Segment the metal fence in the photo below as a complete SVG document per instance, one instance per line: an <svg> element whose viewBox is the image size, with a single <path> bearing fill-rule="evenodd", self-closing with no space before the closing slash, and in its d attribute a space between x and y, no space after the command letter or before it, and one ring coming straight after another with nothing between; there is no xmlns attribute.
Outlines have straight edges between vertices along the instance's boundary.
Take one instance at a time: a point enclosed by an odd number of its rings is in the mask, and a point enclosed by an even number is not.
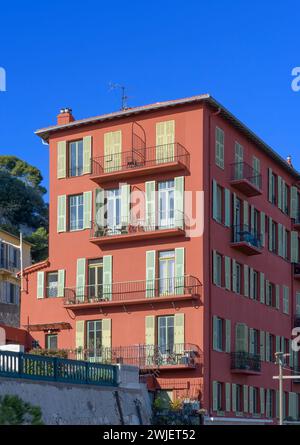
<svg viewBox="0 0 300 445"><path fill-rule="evenodd" d="M233 227L233 236L232 240L234 243L241 242L246 242L251 245L258 248L262 248L262 239L261 234L260 234L252 228L250 226L243 224L239 225L237 225Z"/></svg>
<svg viewBox="0 0 300 445"><path fill-rule="evenodd" d="M262 187L262 176L259 171L256 170L250 165L245 162L240 162L236 163L230 164L230 170L231 174L230 179L233 181L243 180L247 180L249 182L254 186L259 189L263 188Z"/></svg>
<svg viewBox="0 0 300 445"><path fill-rule="evenodd" d="M231 355L231 369L239 370L260 372L261 370L261 362L260 355L256 354L252 354L247 352L241 351L237 351L239 352L232 352Z"/></svg>
<svg viewBox="0 0 300 445"><path fill-rule="evenodd" d="M92 176L96 177L105 174L120 171L143 168L152 167L166 163L177 162L181 162L188 170L190 166L190 153L179 143L173 143L144 148L133 148L132 150L106 155L92 159Z"/></svg>
<svg viewBox="0 0 300 445"><path fill-rule="evenodd" d="M117 386L117 368L112 365L96 363L92 363L84 361L65 359L57 357L51 357L20 353L8 351L0 351L0 376L45 381L60 382L77 384L100 385Z"/></svg>

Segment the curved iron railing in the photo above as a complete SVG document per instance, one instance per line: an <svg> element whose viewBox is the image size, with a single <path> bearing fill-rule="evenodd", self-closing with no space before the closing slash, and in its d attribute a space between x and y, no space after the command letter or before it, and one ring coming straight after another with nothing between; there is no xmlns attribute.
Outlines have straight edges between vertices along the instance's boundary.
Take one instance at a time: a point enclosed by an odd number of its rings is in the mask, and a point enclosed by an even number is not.
<svg viewBox="0 0 300 445"><path fill-rule="evenodd" d="M131 150L93 158L92 161L92 176L96 177L105 174L120 171L145 168L172 162L181 162L188 170L190 166L190 154L180 143L177 142L168 144L151 147L141 148L134 148Z"/></svg>
<svg viewBox="0 0 300 445"><path fill-rule="evenodd" d="M191 295L200 296L202 286L198 278L187 275L187 276L167 278L163 279L131 281L123 282L115 282L111 284L88 285L64 289L64 304L69 305L104 302L107 301L122 302L155 298L180 295Z"/></svg>

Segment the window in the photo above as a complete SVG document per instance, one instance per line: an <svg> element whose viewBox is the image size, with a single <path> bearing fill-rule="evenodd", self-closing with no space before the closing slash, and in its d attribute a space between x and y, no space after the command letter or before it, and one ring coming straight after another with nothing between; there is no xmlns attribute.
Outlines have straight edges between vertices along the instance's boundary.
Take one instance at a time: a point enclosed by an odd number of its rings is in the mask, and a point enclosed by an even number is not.
<svg viewBox="0 0 300 445"><path fill-rule="evenodd" d="M252 183L258 188L260 188L260 160L254 156L253 157L252 163L253 169L253 174Z"/></svg>
<svg viewBox="0 0 300 445"><path fill-rule="evenodd" d="M282 209L285 214L289 214L289 205L288 207L289 198L288 200L289 194L289 188L287 184L285 182L283 185L282 195L283 193L282 200Z"/></svg>
<svg viewBox="0 0 300 445"><path fill-rule="evenodd" d="M174 316L161 316L157 318L158 328L158 344L160 352L160 353L164 354L172 352L174 348Z"/></svg>
<svg viewBox="0 0 300 445"><path fill-rule="evenodd" d="M71 142L69 145L69 176L73 177L74 176L78 176L82 175L83 171L83 142L84 141L80 140L79 141Z"/></svg>
<svg viewBox="0 0 300 445"><path fill-rule="evenodd" d="M243 169L244 171L243 154L244 150L242 145L240 145L237 141L235 144L235 179L243 179L244 175Z"/></svg>
<svg viewBox="0 0 300 445"><path fill-rule="evenodd" d="M267 282L266 287L266 305L274 307L276 307L275 289L275 285L273 283Z"/></svg>
<svg viewBox="0 0 300 445"><path fill-rule="evenodd" d="M272 222L271 227L272 235L271 233L271 238L270 251L274 253L276 253L277 249L277 241L276 243L277 237L277 225L273 220Z"/></svg>
<svg viewBox="0 0 300 445"><path fill-rule="evenodd" d="M97 259L95 260L89 260L88 265L88 291L89 299L101 300L103 296L103 263L102 259Z"/></svg>
<svg viewBox="0 0 300 445"><path fill-rule="evenodd" d="M259 354L259 331L255 329L253 329L253 347L252 346L253 354L255 354L255 355Z"/></svg>
<svg viewBox="0 0 300 445"><path fill-rule="evenodd" d="M237 384L236 387L236 410L239 414L240 413L243 411L242 405L242 402L243 386L239 384Z"/></svg>
<svg viewBox="0 0 300 445"><path fill-rule="evenodd" d="M236 292L240 294L241 294L241 274L242 268L240 264L238 263L236 263Z"/></svg>
<svg viewBox="0 0 300 445"><path fill-rule="evenodd" d="M58 346L58 335L56 334L50 334L46 335L46 349L51 350L57 350Z"/></svg>
<svg viewBox="0 0 300 445"><path fill-rule="evenodd" d="M259 412L259 406L258 408L259 403L258 392L258 388L254 387L253 390L253 412L254 414L258 414Z"/></svg>
<svg viewBox="0 0 300 445"><path fill-rule="evenodd" d="M159 210L158 215L159 219L158 224L160 228L167 227L174 227L174 180L170 180L168 181L158 182L158 200Z"/></svg>
<svg viewBox="0 0 300 445"><path fill-rule="evenodd" d="M253 225L252 229L254 234L257 235L259 234L259 211L256 209L254 209L253 214Z"/></svg>
<svg viewBox="0 0 300 445"><path fill-rule="evenodd" d="M107 224L110 235L120 231L121 227L121 196L120 189L111 189L106 192Z"/></svg>
<svg viewBox="0 0 300 445"><path fill-rule="evenodd" d="M217 192L216 199L217 197L216 211L217 209L216 220L221 223L222 223L222 207L223 189L218 184L217 186Z"/></svg>
<svg viewBox="0 0 300 445"><path fill-rule="evenodd" d="M83 199L83 194L79 194L81 195L76 195L70 196L69 201L69 225L70 231L80 230L83 229L83 206L84 208Z"/></svg>
<svg viewBox="0 0 300 445"><path fill-rule="evenodd" d="M224 169L224 131L221 129L217 127L216 128L216 136L215 155L215 159L216 165L223 169Z"/></svg>
<svg viewBox="0 0 300 445"><path fill-rule="evenodd" d="M159 252L159 295L170 295L174 294L175 279L175 251L173 250L171 251L167 251Z"/></svg>
<svg viewBox="0 0 300 445"><path fill-rule="evenodd" d="M58 293L58 272L52 272L47 274L47 292L46 294L48 298L57 297Z"/></svg>
<svg viewBox="0 0 300 445"><path fill-rule="evenodd" d="M269 337L268 335L267 339L269 343L268 348L269 352L269 356L267 357L266 357L268 361L272 362L274 361L275 347L275 336L273 334L269 334Z"/></svg>
<svg viewBox="0 0 300 445"><path fill-rule="evenodd" d="M219 253L215 253L214 258L214 284L221 287L222 285L222 257Z"/></svg>
<svg viewBox="0 0 300 445"><path fill-rule="evenodd" d="M102 356L102 320L97 320L95 321L88 321L87 324L87 339L86 344L88 351L88 355L89 361L99 361Z"/></svg>
<svg viewBox="0 0 300 445"><path fill-rule="evenodd" d="M222 351L223 351L224 347L224 342L223 338L224 334L224 320L218 317L216 319L216 342L217 350Z"/></svg>
<svg viewBox="0 0 300 445"><path fill-rule="evenodd" d="M217 411L223 411L224 406L223 405L223 383L219 382L217 382L216 387L217 395L216 393L217 404L216 409L217 407Z"/></svg>

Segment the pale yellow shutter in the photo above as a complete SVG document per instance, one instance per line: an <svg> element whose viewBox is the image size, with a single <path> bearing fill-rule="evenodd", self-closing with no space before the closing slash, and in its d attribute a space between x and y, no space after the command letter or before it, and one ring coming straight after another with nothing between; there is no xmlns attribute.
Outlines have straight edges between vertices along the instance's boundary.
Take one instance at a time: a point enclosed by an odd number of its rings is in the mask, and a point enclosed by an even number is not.
<svg viewBox="0 0 300 445"><path fill-rule="evenodd" d="M145 319L145 344L149 346L152 345L152 347L155 343L155 316L146 316Z"/></svg>
<svg viewBox="0 0 300 445"><path fill-rule="evenodd" d="M45 273L41 271L37 272L37 298L40 299L44 298L44 279Z"/></svg>
<svg viewBox="0 0 300 445"><path fill-rule="evenodd" d="M122 135L121 131L116 131L114 132L109 132L104 134L104 171L107 173L121 169L122 165Z"/></svg>
<svg viewBox="0 0 300 445"><path fill-rule="evenodd" d="M58 288L57 295L58 297L62 297L64 296L65 280L65 270L58 270Z"/></svg>
<svg viewBox="0 0 300 445"><path fill-rule="evenodd" d="M85 345L85 324L84 320L77 320L76 323L76 331L75 346L78 351L78 349L80 350L84 349Z"/></svg>
<svg viewBox="0 0 300 445"><path fill-rule="evenodd" d="M92 141L92 137L90 136L87 136L83 137L83 174L91 173L91 159Z"/></svg>
<svg viewBox="0 0 300 445"><path fill-rule="evenodd" d="M83 227L84 229L91 228L92 216L92 192L90 191L88 191L83 193Z"/></svg>
<svg viewBox="0 0 300 445"><path fill-rule="evenodd" d="M67 199L66 195L62 195L57 197L57 231L58 233L67 231L66 230L66 209Z"/></svg>
<svg viewBox="0 0 300 445"><path fill-rule="evenodd" d="M58 179L67 177L66 176L66 145L67 147L66 141L59 141L57 145L57 177Z"/></svg>
<svg viewBox="0 0 300 445"><path fill-rule="evenodd" d="M184 348L185 338L185 332L184 324L185 326L184 319L184 314L182 313L178 313L180 314L175 314L174 319L174 344L177 345L182 345L183 349Z"/></svg>
<svg viewBox="0 0 300 445"><path fill-rule="evenodd" d="M175 120L169 120L171 121L160 122L156 124L156 159L157 163L170 162L174 161L174 154L175 132Z"/></svg>
<svg viewBox="0 0 300 445"><path fill-rule="evenodd" d="M111 319L103 319L102 322L102 347L105 348L111 348L111 339L112 335L111 328Z"/></svg>

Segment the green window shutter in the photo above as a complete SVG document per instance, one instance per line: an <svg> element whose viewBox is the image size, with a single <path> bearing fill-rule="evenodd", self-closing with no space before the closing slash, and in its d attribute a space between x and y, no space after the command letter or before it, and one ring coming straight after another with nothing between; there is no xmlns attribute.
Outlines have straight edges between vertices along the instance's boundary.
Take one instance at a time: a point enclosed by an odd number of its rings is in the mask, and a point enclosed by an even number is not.
<svg viewBox="0 0 300 445"><path fill-rule="evenodd" d="M83 208L84 206L83 215L83 221L84 219L83 225L84 229L91 228L92 214L92 192L90 191L88 191L83 193Z"/></svg>
<svg viewBox="0 0 300 445"><path fill-rule="evenodd" d="M233 224L236 224L236 218L237 204L237 200L236 193L233 193Z"/></svg>
<svg viewBox="0 0 300 445"><path fill-rule="evenodd" d="M300 292L296 292L296 315L300 315Z"/></svg>
<svg viewBox="0 0 300 445"><path fill-rule="evenodd" d="M217 259L217 253L214 249L213 254L213 283L216 285L218 285L218 276Z"/></svg>
<svg viewBox="0 0 300 445"><path fill-rule="evenodd" d="M253 178L253 183L257 186L255 187L260 188L260 160L254 156L253 157L253 173L254 177Z"/></svg>
<svg viewBox="0 0 300 445"><path fill-rule="evenodd" d="M225 226L227 227L231 227L231 195L230 190L229 190L225 188Z"/></svg>
<svg viewBox="0 0 300 445"><path fill-rule="evenodd" d="M111 337L112 339L111 324L112 324L111 319L102 319L102 347L105 348L111 348Z"/></svg>
<svg viewBox="0 0 300 445"><path fill-rule="evenodd" d="M283 286L283 311L285 314L289 314L289 287L285 286Z"/></svg>
<svg viewBox="0 0 300 445"><path fill-rule="evenodd" d="M231 411L231 385L230 383L226 383L225 386L226 405L225 409L227 413Z"/></svg>
<svg viewBox="0 0 300 445"><path fill-rule="evenodd" d="M37 298L40 299L44 298L44 276L45 276L44 272L40 271L38 272L37 273Z"/></svg>
<svg viewBox="0 0 300 445"><path fill-rule="evenodd" d="M91 163L92 143L92 137L90 136L85 136L87 137L83 137L83 174L91 173Z"/></svg>
<svg viewBox="0 0 300 445"><path fill-rule="evenodd" d="M260 225L261 237L262 245L264 248L266 243L265 238L265 214L264 212L260 212Z"/></svg>
<svg viewBox="0 0 300 445"><path fill-rule="evenodd" d="M105 299L110 300L112 300L112 255L105 255L107 256L103 256L103 291Z"/></svg>
<svg viewBox="0 0 300 445"><path fill-rule="evenodd" d="M237 273L236 262L233 258L232 263L232 290L233 292L237 292Z"/></svg>
<svg viewBox="0 0 300 445"><path fill-rule="evenodd" d="M274 352L284 352L282 351L281 350L281 340L280 336L276 336L275 344L276 346L276 351ZM272 359L271 361L273 361Z"/></svg>
<svg viewBox="0 0 300 445"><path fill-rule="evenodd" d="M263 272L260 272L260 301L263 305L265 302L265 277Z"/></svg>
<svg viewBox="0 0 300 445"><path fill-rule="evenodd" d="M298 194L297 187L293 186L290 189L290 214L291 218L295 219L298 218Z"/></svg>
<svg viewBox="0 0 300 445"><path fill-rule="evenodd" d="M244 400L243 406L244 404L243 409L244 413L248 413L249 408L248 403L248 393L249 395L248 385L243 385L243 402Z"/></svg>
<svg viewBox="0 0 300 445"><path fill-rule="evenodd" d="M235 412L236 412L237 409L236 404L236 391L237 389L236 384L233 383L232 386L232 411Z"/></svg>
<svg viewBox="0 0 300 445"><path fill-rule="evenodd" d="M249 276L250 284L250 288L249 295L252 300L254 297L254 272L253 268L250 267L249 272L250 270L250 278Z"/></svg>
<svg viewBox="0 0 300 445"><path fill-rule="evenodd" d="M276 308L279 309L280 309L280 286L278 285L275 286L276 303Z"/></svg>
<svg viewBox="0 0 300 445"><path fill-rule="evenodd" d="M225 257L225 287L227 290L231 290L231 258L226 256Z"/></svg>
<svg viewBox="0 0 300 445"><path fill-rule="evenodd" d="M62 297L64 296L65 280L65 270L58 270L58 291L57 295L58 297Z"/></svg>
<svg viewBox="0 0 300 445"><path fill-rule="evenodd" d="M174 315L174 344L182 346L182 348L184 348L185 338L185 324L184 313L178 313Z"/></svg>
<svg viewBox="0 0 300 445"><path fill-rule="evenodd" d="M176 295L180 295L184 294L184 288L185 282L184 284L185 270L185 248L179 247L181 248L175 248L175 293Z"/></svg>
<svg viewBox="0 0 300 445"><path fill-rule="evenodd" d="M76 320L76 336L75 341L76 349L84 349L85 347L85 321L83 320Z"/></svg>
<svg viewBox="0 0 300 445"><path fill-rule="evenodd" d="M277 178L277 200L278 208L281 209L282 209L282 179L279 175Z"/></svg>
<svg viewBox="0 0 300 445"><path fill-rule="evenodd" d="M146 254L146 296L147 298L151 298L155 297L155 287L156 265L156 253L153 249L152 251L147 251Z"/></svg>
<svg viewBox="0 0 300 445"><path fill-rule="evenodd" d="M248 226L249 228L249 205L247 201L243 201L243 210L244 220L243 220L244 222L244 226Z"/></svg>
<svg viewBox="0 0 300 445"><path fill-rule="evenodd" d="M122 184L121 187L121 222L122 226L127 226L130 222L130 185L128 184Z"/></svg>
<svg viewBox="0 0 300 445"><path fill-rule="evenodd" d="M278 255L282 257L283 255L283 232L283 228L282 224L278 223Z"/></svg>
<svg viewBox="0 0 300 445"><path fill-rule="evenodd" d="M105 200L105 193L103 189L99 188L95 190L95 217L96 231L98 227L99 228L103 228L105 225L105 204L104 206Z"/></svg>
<svg viewBox="0 0 300 445"><path fill-rule="evenodd" d="M264 388L260 388L260 410L261 414L264 414L265 412L265 390Z"/></svg>
<svg viewBox="0 0 300 445"><path fill-rule="evenodd" d="M265 342L265 346L266 358L265 356L266 362L270 362L270 334L271 333L267 332L265 334L266 337Z"/></svg>
<svg viewBox="0 0 300 445"><path fill-rule="evenodd" d="M271 396L270 393L270 389L266 389L266 417L270 418L271 417L270 404L270 400Z"/></svg>
<svg viewBox="0 0 300 445"><path fill-rule="evenodd" d="M269 217L269 251L272 251L273 239L272 227L272 223L273 221L271 217Z"/></svg>
<svg viewBox="0 0 300 445"><path fill-rule="evenodd" d="M254 411L253 406L253 387L251 386L249 386L249 413L252 414L253 414Z"/></svg>
<svg viewBox="0 0 300 445"><path fill-rule="evenodd" d="M155 343L155 316L146 316L145 319L145 341L146 345L154 345Z"/></svg>
<svg viewBox="0 0 300 445"><path fill-rule="evenodd" d="M226 320L225 323L226 338L225 347L225 352L230 353L231 351L231 322L230 320Z"/></svg>
<svg viewBox="0 0 300 445"><path fill-rule="evenodd" d="M298 232L294 231L291 231L291 238L290 236L291 243L290 247L291 255L291 262L294 263L298 263L299 257L299 251L298 253L299 247Z"/></svg>
<svg viewBox="0 0 300 445"><path fill-rule="evenodd" d="M265 361L265 333L264 331L260 331L260 357L261 361Z"/></svg>
<svg viewBox="0 0 300 445"><path fill-rule="evenodd" d="M265 280L265 288L266 300L268 299L269 291L269 287L270 283L269 280Z"/></svg>
<svg viewBox="0 0 300 445"><path fill-rule="evenodd" d="M217 182L213 179L212 183L213 191L213 203L212 201L213 209L213 219L217 221L218 219L218 210L217 193Z"/></svg>
<svg viewBox="0 0 300 445"><path fill-rule="evenodd" d="M61 195L56 199L58 199L57 204L57 231L58 233L67 231L66 230L66 203L67 199L66 195Z"/></svg>
<svg viewBox="0 0 300 445"><path fill-rule="evenodd" d="M57 177L58 179L65 178L66 176L66 141L59 141L57 145Z"/></svg>
<svg viewBox="0 0 300 445"><path fill-rule="evenodd" d="M213 411L217 411L218 407L218 383L217 381L213 381L212 384L213 389L212 393L213 399Z"/></svg>
<svg viewBox="0 0 300 445"><path fill-rule="evenodd" d="M251 328L249 330L249 353L252 354L254 353L254 330L255 329Z"/></svg>
<svg viewBox="0 0 300 445"><path fill-rule="evenodd" d="M218 317L214 316L213 317L213 349L216 351L218 351L218 334L217 323Z"/></svg>
<svg viewBox="0 0 300 445"><path fill-rule="evenodd" d="M174 160L174 153L175 131L175 123L174 119L169 121L159 122L156 125L156 159L157 163L170 162Z"/></svg>
<svg viewBox="0 0 300 445"><path fill-rule="evenodd" d="M223 130L217 127L216 126L215 143L215 161L216 165L223 169L224 167L224 134Z"/></svg>
<svg viewBox="0 0 300 445"><path fill-rule="evenodd" d="M245 297L249 297L249 266L245 264L244 267L244 295Z"/></svg>
<svg viewBox="0 0 300 445"><path fill-rule="evenodd" d="M82 300L84 300L85 294L85 288L86 268L86 259L84 258L78 258L77 261L77 265L76 286L76 295L77 299Z"/></svg>
<svg viewBox="0 0 300 445"><path fill-rule="evenodd" d="M149 181L145 183L146 197L146 224L148 228L148 230L154 230L156 223L156 204L155 195L156 197L155 188L155 181Z"/></svg>
<svg viewBox="0 0 300 445"><path fill-rule="evenodd" d="M174 181L175 191L174 209L175 221L175 226L183 229L184 227L184 177L182 176L180 177L175 177Z"/></svg>
<svg viewBox="0 0 300 445"><path fill-rule="evenodd" d="M248 328L246 324L242 323L238 323L236 324L235 335L235 348L236 352L248 352Z"/></svg>
<svg viewBox="0 0 300 445"><path fill-rule="evenodd" d="M291 368L293 368L294 364L294 355L292 347L292 340L289 340L289 355L290 353L289 359L289 363Z"/></svg>
<svg viewBox="0 0 300 445"><path fill-rule="evenodd" d="M250 205L250 228L252 232L254 228L254 221L255 207L252 205Z"/></svg>
<svg viewBox="0 0 300 445"><path fill-rule="evenodd" d="M270 168L268 168L268 198L269 202L273 203L273 198L272 193L273 195L272 184L272 169Z"/></svg>

